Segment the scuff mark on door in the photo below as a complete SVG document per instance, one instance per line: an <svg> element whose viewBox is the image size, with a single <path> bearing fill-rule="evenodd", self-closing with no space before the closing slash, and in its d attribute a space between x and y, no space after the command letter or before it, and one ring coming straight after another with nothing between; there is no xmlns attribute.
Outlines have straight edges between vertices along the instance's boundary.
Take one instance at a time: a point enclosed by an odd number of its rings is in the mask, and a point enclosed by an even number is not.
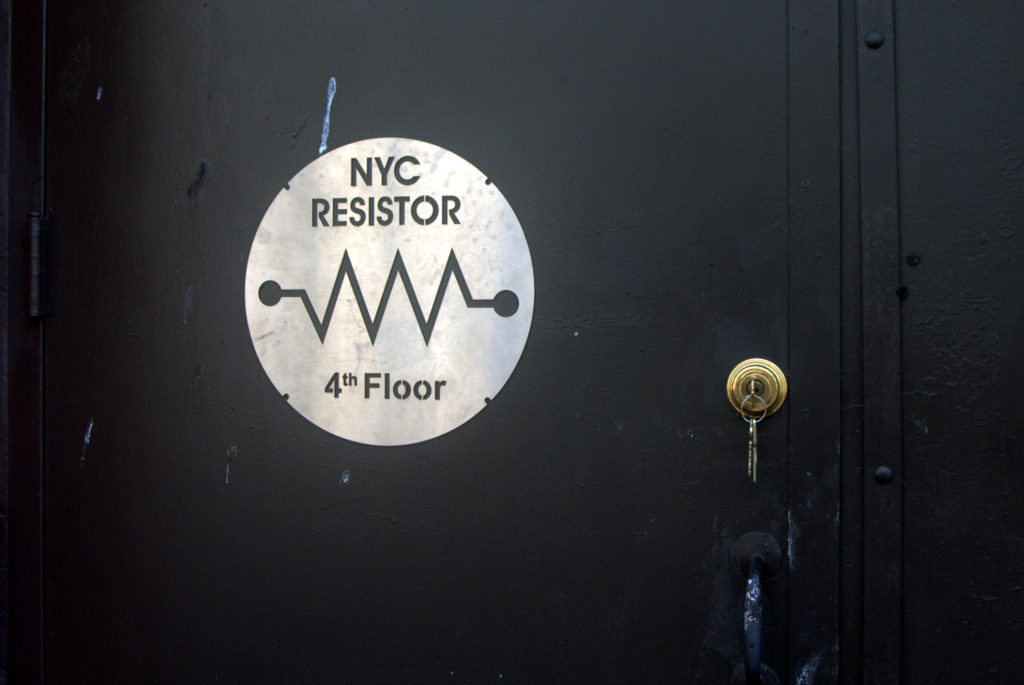
<svg viewBox="0 0 1024 685"><path fill-rule="evenodd" d="M90 418L86 431L83 437L83 441L80 459L80 470L84 471L85 464L86 452L91 440L91 436L94 425L94 418Z"/></svg>
<svg viewBox="0 0 1024 685"><path fill-rule="evenodd" d="M327 99L320 144L318 154L322 154L326 151L328 138L330 130L330 119L332 104L337 88L335 78L332 76L329 80L327 88Z"/></svg>

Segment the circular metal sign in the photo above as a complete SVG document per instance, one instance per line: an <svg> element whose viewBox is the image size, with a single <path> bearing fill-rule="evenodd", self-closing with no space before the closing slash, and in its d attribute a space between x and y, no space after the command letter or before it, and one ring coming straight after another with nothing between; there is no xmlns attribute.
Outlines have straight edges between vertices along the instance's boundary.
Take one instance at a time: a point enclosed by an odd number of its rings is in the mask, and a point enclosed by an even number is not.
<svg viewBox="0 0 1024 685"><path fill-rule="evenodd" d="M269 379L291 406L312 423L338 436L370 445L402 445L423 441L453 430L473 417L500 391L518 363L530 330L534 299L533 267L523 231L508 202L486 176L461 157L429 143L401 138L379 138L349 144L324 154L299 172L278 194L261 221L250 250L245 281L246 316L254 348Z"/></svg>

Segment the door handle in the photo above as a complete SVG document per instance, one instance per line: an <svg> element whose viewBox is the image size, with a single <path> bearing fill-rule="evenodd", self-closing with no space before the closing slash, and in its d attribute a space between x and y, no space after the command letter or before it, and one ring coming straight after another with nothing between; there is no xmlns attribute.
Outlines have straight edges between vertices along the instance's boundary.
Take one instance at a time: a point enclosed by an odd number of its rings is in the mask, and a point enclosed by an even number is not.
<svg viewBox="0 0 1024 685"><path fill-rule="evenodd" d="M764 560L760 554L754 554L749 561L748 566L744 604L744 649L745 675L748 682L760 682L760 675L762 660L762 648L763 616L761 574Z"/></svg>
<svg viewBox="0 0 1024 685"><path fill-rule="evenodd" d="M743 642L744 664L734 671L732 681L733 685L749 684L778 685L780 681L772 669L763 663L763 640L764 610L762 580L774 576L781 567L781 549L775 539L767 533L753 532L741 536L732 549L732 559L735 569L746 578L743 621Z"/></svg>

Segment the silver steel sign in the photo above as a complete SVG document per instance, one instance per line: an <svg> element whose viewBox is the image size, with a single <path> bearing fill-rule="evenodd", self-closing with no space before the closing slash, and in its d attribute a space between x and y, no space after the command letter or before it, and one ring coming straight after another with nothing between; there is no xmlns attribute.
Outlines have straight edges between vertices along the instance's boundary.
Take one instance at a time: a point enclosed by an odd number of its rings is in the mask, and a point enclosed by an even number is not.
<svg viewBox="0 0 1024 685"><path fill-rule="evenodd" d="M502 388L518 363L530 331L534 299L533 268L525 236L511 207L489 178L461 157L429 143L401 138L381 138L351 143L320 156L288 182L273 201L258 228L250 250L245 281L246 314L254 348L270 381L294 409L314 424L338 436L370 445L401 445L423 441L455 429L477 414Z"/></svg>

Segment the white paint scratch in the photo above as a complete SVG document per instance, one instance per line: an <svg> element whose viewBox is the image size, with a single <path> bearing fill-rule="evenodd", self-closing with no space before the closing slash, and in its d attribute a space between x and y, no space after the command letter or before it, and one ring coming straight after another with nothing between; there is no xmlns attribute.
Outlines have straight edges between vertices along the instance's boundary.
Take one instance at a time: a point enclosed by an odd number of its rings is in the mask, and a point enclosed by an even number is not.
<svg viewBox="0 0 1024 685"><path fill-rule="evenodd" d="M239 450L236 445L230 445L226 451L226 462L225 481L225 485L230 485L230 464L234 457L238 456Z"/></svg>
<svg viewBox="0 0 1024 685"><path fill-rule="evenodd" d="M327 88L327 99L320 144L318 154L322 154L326 151L328 138L330 130L330 119L332 104L337 88L335 78L332 76L329 80Z"/></svg>
<svg viewBox="0 0 1024 685"><path fill-rule="evenodd" d="M346 469L342 472L341 478L339 482L341 484L345 484L347 485L350 481L350 471Z"/></svg>
<svg viewBox="0 0 1024 685"><path fill-rule="evenodd" d="M100 101L102 97L103 89L101 85L97 89L95 97L96 101Z"/></svg>
<svg viewBox="0 0 1024 685"><path fill-rule="evenodd" d="M91 440L91 436L94 424L94 419L91 417L83 438L83 442L80 460L80 469L84 471L86 452Z"/></svg>
<svg viewBox="0 0 1024 685"><path fill-rule="evenodd" d="M787 541L787 556L788 568L791 570L797 569L797 565L795 551L795 544L800 533L800 529L795 523L792 516L792 512L790 509L787 513L788 524Z"/></svg>

